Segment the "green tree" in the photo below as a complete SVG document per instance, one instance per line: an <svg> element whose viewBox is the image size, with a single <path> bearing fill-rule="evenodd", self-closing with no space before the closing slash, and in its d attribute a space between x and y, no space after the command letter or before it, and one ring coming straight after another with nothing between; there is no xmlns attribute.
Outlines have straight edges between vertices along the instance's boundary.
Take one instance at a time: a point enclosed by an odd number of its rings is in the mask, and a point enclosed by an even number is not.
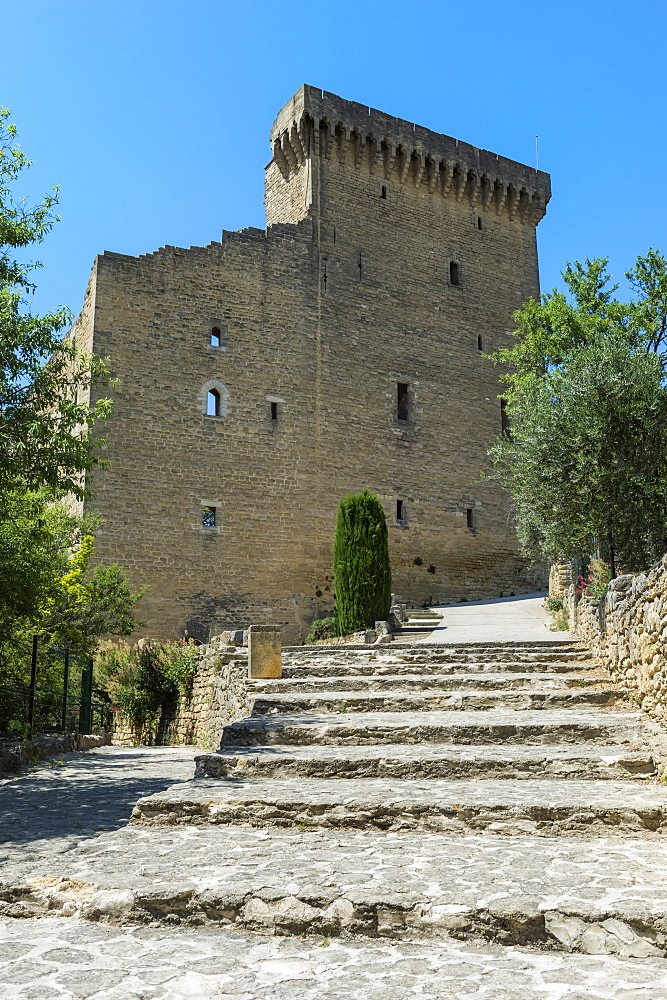
<svg viewBox="0 0 667 1000"><path fill-rule="evenodd" d="M39 262L23 263L25 249L42 242L56 221L57 188L34 208L13 193L22 171L31 164L17 145L15 128L6 109L0 108L0 681L4 692L19 691L29 675L29 660L33 634L39 636L40 684L48 686L56 671L48 651L54 643L89 654L102 634L128 634L138 626L134 612L140 594L132 594L121 570L116 565L88 568L93 554L92 536L95 525L81 518L71 503L86 498L85 474L100 463L92 430L96 422L109 414L111 403L107 398L88 406L89 389L108 380L104 360L79 352L72 338L62 333L72 317L65 307L38 317L30 311L27 296L34 291L33 273ZM5 710L0 725L15 722Z"/></svg>
<svg viewBox="0 0 667 1000"><path fill-rule="evenodd" d="M94 550L92 536L84 533L93 526L74 515L66 504L55 502L48 491L17 497L16 519L0 523L0 557L9 574L3 582L3 599L0 603L0 732L13 731L21 732L26 722L26 695L29 678L33 637L38 639L38 726L58 724L62 684L62 655L65 648L85 657L92 655L102 635L127 635L144 624L136 619L135 609L142 592L132 593L122 571L116 564L89 566Z"/></svg>
<svg viewBox="0 0 667 1000"><path fill-rule="evenodd" d="M57 219L53 211L58 199L57 188L38 205L29 208L23 199L14 197L12 189L21 173L30 163L16 143L16 127L10 122L8 109L0 108L0 500L7 492L48 487L62 495L69 493L79 498L85 495L84 474L99 463L91 430L96 421L108 415L111 403L105 398L90 406L83 400L88 388L106 380L108 373L103 359L79 352L71 339L60 335L72 318L65 307L41 316L31 315L25 295L35 289L30 276L39 263L24 264L18 261L15 253L43 240ZM0 501L0 518L11 516Z"/></svg>
<svg viewBox="0 0 667 1000"><path fill-rule="evenodd" d="M85 474L99 463L92 427L110 412L111 401L103 398L91 407L85 401L91 387L107 380L106 364L99 358L79 352L71 337L61 335L71 316L64 307L42 316L32 315L26 297L35 287L32 277L38 262L24 263L17 258L29 247L42 242L56 221L57 188L33 208L13 192L22 171L31 164L16 143L16 128L9 120L9 111L0 107L0 637L8 637L28 621L41 621L52 588L60 550L76 545L82 537L77 517L58 501L65 497L85 499Z"/></svg>
<svg viewBox="0 0 667 1000"><path fill-rule="evenodd" d="M92 535L84 535L78 547L68 558L63 573L53 580L50 592L37 620L28 626L50 640L87 654L94 649L100 637L106 635L128 635L146 623L136 620L135 607L146 589L132 594L124 573L117 564L98 564L91 572L90 563L94 553L94 539Z"/></svg>
<svg viewBox="0 0 667 1000"><path fill-rule="evenodd" d="M616 572L617 555L628 568L644 567L664 551L667 543L667 401L664 352L667 309L667 261L652 249L627 276L637 295L630 303L615 299L616 285L610 288L605 259L567 265L563 275L569 295L558 291L545 295L539 303L532 301L515 314L517 345L493 356L511 370L503 375L511 433L502 435L492 448L493 473L512 493L519 536L525 552L531 556L568 557L605 548Z"/></svg>
<svg viewBox="0 0 667 1000"><path fill-rule="evenodd" d="M387 620L391 604L391 572L388 549L388 536L385 512L378 497L366 489L360 494L351 494L341 499L338 511L334 548L334 574L336 601L336 634L347 634L372 626L376 620Z"/></svg>

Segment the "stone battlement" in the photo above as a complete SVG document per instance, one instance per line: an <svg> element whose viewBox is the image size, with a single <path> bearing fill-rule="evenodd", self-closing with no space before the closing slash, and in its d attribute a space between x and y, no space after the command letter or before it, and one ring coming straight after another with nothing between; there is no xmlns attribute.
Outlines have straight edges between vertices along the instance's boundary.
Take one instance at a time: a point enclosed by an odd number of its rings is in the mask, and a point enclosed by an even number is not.
<svg viewBox="0 0 667 1000"><path fill-rule="evenodd" d="M363 105L304 84L279 112L271 131L274 162L286 181L312 157L331 159L423 191L504 214L511 219L536 225L544 215L551 195L550 177L547 173Z"/></svg>

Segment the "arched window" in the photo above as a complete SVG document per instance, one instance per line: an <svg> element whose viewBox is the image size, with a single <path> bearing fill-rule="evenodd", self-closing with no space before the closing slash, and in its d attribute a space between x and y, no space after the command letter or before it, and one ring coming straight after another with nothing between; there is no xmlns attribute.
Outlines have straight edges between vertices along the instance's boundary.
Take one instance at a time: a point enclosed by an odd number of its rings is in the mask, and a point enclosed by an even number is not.
<svg viewBox="0 0 667 1000"><path fill-rule="evenodd" d="M221 415L220 410L220 392L214 388L208 391L207 396L207 409L206 411L208 416L213 416L218 417Z"/></svg>
<svg viewBox="0 0 667 1000"><path fill-rule="evenodd" d="M198 398L198 404L199 412L209 417L224 418L228 416L230 395L228 389L222 381L216 378L213 378L206 382L201 388Z"/></svg>
<svg viewBox="0 0 667 1000"><path fill-rule="evenodd" d="M211 331L210 345L216 347L221 347L221 332L219 327L213 327Z"/></svg>

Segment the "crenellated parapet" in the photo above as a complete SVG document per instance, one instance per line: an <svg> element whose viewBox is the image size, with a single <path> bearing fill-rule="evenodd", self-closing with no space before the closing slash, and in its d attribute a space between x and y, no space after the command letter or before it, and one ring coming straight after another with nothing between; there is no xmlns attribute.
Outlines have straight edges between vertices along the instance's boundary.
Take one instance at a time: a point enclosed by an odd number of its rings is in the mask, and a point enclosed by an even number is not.
<svg viewBox="0 0 667 1000"><path fill-rule="evenodd" d="M273 159L285 180L290 181L308 161L318 157L420 191L504 215L510 219L535 226L545 214L551 191L549 175L536 169L354 102L346 101L332 94L304 85L278 114L271 131Z"/></svg>

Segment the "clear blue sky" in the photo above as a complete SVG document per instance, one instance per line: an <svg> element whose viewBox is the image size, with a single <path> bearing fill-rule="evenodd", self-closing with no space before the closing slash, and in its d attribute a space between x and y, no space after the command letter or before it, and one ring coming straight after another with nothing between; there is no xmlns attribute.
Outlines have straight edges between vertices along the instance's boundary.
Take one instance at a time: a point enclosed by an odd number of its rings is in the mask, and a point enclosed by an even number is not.
<svg viewBox="0 0 667 1000"><path fill-rule="evenodd" d="M665 74L666 5L658 0L537 2L344 0L332 3L268 0L112 0L25 0L4 6L0 102L11 109L23 148L35 164L21 182L21 192L34 201L57 182L61 186L60 223L37 253L44 263L34 306L40 311L62 303L79 310L93 258L105 249L136 255L164 245L201 245L220 238L221 230L263 225L263 168L270 157L268 133L276 111L305 82L534 166L535 135L539 133L540 167L552 174L553 199L539 230L542 288L556 284L565 259L608 255L616 279L651 245L667 253Z"/></svg>

